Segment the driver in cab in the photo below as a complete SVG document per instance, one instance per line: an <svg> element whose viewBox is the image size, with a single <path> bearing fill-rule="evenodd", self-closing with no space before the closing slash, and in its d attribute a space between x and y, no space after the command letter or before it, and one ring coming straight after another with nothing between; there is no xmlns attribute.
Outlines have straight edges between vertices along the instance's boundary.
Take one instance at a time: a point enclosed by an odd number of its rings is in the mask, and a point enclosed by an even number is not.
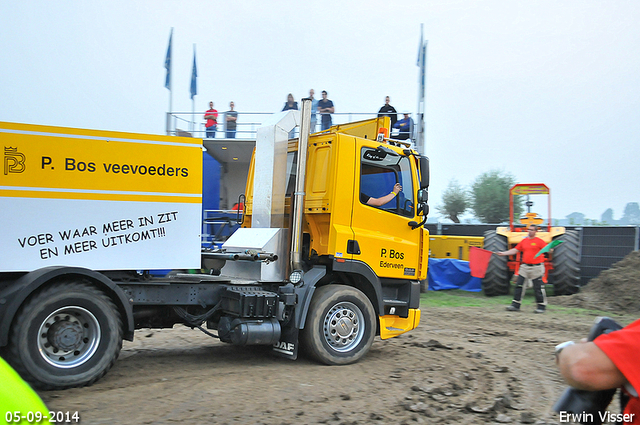
<svg viewBox="0 0 640 425"><path fill-rule="evenodd" d="M386 204L396 197L398 193L402 191L402 186L400 183L396 183L394 186L392 191L388 194L378 198L374 198L367 195L362 192L360 196L361 198L361 202L365 204L378 207L382 206Z"/></svg>

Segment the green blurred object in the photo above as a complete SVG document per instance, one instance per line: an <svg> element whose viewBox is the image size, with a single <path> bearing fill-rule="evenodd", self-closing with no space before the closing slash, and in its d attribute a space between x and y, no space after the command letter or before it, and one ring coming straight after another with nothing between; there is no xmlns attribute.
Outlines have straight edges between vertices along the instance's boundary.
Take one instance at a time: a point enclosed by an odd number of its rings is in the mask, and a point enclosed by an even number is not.
<svg viewBox="0 0 640 425"><path fill-rule="evenodd" d="M51 423L48 415L49 411L38 395L31 388L1 357L0 359L0 392L0 411L4 416L0 418L0 423L16 422L23 423L35 423L46 424ZM11 416L11 421L7 420L7 416ZM48 419L36 420L37 417ZM20 412L18 417L15 412ZM8 422L2 422L3 419ZM26 414L29 415L27 420Z"/></svg>
<svg viewBox="0 0 640 425"><path fill-rule="evenodd" d="M536 258L541 254L548 252L552 249L553 249L562 243L564 242L561 240L555 240L548 244L533 257Z"/></svg>

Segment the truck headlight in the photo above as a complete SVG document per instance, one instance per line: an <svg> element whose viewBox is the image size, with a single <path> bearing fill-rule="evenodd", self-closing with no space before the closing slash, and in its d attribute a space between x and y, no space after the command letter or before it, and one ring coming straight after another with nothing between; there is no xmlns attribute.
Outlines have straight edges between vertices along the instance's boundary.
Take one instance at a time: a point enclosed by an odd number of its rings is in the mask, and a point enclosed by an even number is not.
<svg viewBox="0 0 640 425"><path fill-rule="evenodd" d="M302 280L303 276L303 271L299 270L295 270L290 274L289 279L289 281L294 284L296 284L300 282Z"/></svg>

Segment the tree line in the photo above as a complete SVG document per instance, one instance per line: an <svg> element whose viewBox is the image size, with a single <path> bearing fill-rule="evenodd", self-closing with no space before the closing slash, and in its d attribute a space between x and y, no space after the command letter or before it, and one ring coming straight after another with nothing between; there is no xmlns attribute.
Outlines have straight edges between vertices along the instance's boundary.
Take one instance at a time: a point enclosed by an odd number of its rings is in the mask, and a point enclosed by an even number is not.
<svg viewBox="0 0 640 425"><path fill-rule="evenodd" d="M510 173L497 169L493 169L478 176L467 189L454 178L450 180L447 187L443 193L442 202L436 209L440 214L456 223L460 223L460 216L467 212L472 212L478 220L484 223L501 223L509 220L509 191L517 182L515 177ZM577 212L572 213L562 220L555 220L554 225L629 225L640 224L640 207L637 202L631 202L626 205L622 218L618 220L613 220L613 210L609 207L602 215L600 221L587 219L584 214ZM517 219L523 211L525 203L525 196L514 196L514 214Z"/></svg>

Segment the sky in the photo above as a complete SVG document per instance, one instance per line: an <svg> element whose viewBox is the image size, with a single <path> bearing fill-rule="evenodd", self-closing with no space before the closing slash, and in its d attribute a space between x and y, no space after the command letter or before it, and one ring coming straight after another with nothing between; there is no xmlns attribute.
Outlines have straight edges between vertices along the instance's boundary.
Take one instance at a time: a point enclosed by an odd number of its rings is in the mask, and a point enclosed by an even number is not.
<svg viewBox="0 0 640 425"><path fill-rule="evenodd" d="M291 92L297 101L308 94L308 89L327 90L338 112L376 112L388 94L397 110L417 110L418 70L416 63L421 23L428 42L426 88L426 154L431 160L430 202L433 216L451 179L467 187L481 174L494 168L513 175L519 183L546 183L551 189L552 215L557 219L578 211L595 220L609 207L619 220L627 202L640 202L639 163L640 149L640 2L636 0L474 0L336 1L306 2L282 0L275 2L256 1L222 2L192 0L28 1L0 0L0 121L157 134L164 134L170 96L165 86L165 58L170 31L173 27L173 111L191 113L192 103L189 92L194 44L198 63L198 91L194 106L200 115L211 99L222 112L231 100L241 112L278 112ZM540 212L546 216L546 202Z"/></svg>

